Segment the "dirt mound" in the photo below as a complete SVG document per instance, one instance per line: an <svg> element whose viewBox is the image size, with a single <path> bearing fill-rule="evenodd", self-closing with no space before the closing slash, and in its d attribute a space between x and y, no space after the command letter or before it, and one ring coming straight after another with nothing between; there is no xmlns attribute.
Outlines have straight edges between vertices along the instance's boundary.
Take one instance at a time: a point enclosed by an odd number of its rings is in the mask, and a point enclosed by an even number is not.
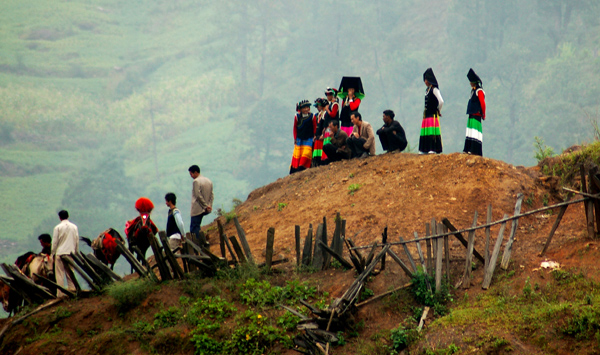
<svg viewBox="0 0 600 355"><path fill-rule="evenodd" d="M301 225L303 238L311 222L315 229L325 215L331 227L336 211L347 221L347 236L358 234L354 239L357 245L364 245L380 239L383 229L387 226L391 240L397 240L398 236L412 239L414 230L423 236L426 225L433 218L439 221L446 216L457 228L470 226L475 211L480 212L479 222L484 222L488 203L493 205L493 220L501 219L505 213L512 215L517 194L524 193L526 197L523 210L546 203L558 196L551 196L538 169L518 167L488 158L456 153L447 155L420 155L399 153L382 155L361 160L357 159L308 170L278 180L252 192L244 203L237 207L236 213L245 231L254 254L258 256L263 255L267 229L274 226L276 230L276 252L294 259L294 225ZM207 229L213 243L218 241L215 225L209 225ZM236 234L234 225L231 221L225 225L226 235Z"/></svg>

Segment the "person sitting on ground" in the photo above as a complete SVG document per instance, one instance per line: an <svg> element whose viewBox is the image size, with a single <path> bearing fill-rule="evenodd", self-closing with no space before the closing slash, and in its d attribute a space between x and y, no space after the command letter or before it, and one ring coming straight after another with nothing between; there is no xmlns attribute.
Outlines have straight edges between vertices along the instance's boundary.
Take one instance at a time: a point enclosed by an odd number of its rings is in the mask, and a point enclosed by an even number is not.
<svg viewBox="0 0 600 355"><path fill-rule="evenodd" d="M340 124L338 120L332 120L329 125L329 129L331 133L329 142L323 146L323 150L327 157L325 164L329 164L331 162L339 161L343 159L350 159L350 151L346 144L348 136L339 126Z"/></svg>
<svg viewBox="0 0 600 355"><path fill-rule="evenodd" d="M52 237L48 234L41 234L41 235L37 237L42 247L42 250L40 254L42 254L51 255L52 241Z"/></svg>
<svg viewBox="0 0 600 355"><path fill-rule="evenodd" d="M165 195L165 202L169 209L168 213L166 231L166 235L169 241L169 246L172 251L182 246L182 240L184 233L184 229L183 220L180 211L176 207L176 194L170 192Z"/></svg>
<svg viewBox="0 0 600 355"><path fill-rule="evenodd" d="M348 139L347 144L350 149L352 158L358 157L363 158L376 154L373 129L369 123L365 121L362 121L362 117L360 113L352 111L351 116L352 123L354 124L352 133Z"/></svg>
<svg viewBox="0 0 600 355"><path fill-rule="evenodd" d="M407 142L404 130L398 121L394 120L395 115L392 110L385 110L383 113L383 117L384 125L376 132L379 137L383 150L388 152L392 152L397 150L402 151L406 148Z"/></svg>

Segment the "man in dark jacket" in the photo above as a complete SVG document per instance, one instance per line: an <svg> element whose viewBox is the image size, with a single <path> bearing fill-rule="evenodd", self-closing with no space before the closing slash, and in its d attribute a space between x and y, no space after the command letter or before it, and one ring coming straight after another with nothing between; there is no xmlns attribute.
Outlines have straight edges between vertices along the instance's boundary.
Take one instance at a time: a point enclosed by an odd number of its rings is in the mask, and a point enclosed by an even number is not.
<svg viewBox="0 0 600 355"><path fill-rule="evenodd" d="M395 115L392 110L385 110L383 113L383 117L384 125L376 132L379 137L383 150L390 152L397 150L402 151L407 147L407 142L404 131L402 127L399 122L394 120Z"/></svg>
<svg viewBox="0 0 600 355"><path fill-rule="evenodd" d="M331 133L330 137L331 141L323 146L323 150L328 158L325 162L325 164L350 158L350 151L348 147L346 142L348 137L347 133L339 129L339 120L332 120L329 125Z"/></svg>

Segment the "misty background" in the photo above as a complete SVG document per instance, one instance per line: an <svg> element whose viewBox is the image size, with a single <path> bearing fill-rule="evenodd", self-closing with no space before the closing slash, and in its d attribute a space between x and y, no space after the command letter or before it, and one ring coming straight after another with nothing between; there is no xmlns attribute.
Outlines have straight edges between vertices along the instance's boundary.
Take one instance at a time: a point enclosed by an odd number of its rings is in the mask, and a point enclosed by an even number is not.
<svg viewBox="0 0 600 355"><path fill-rule="evenodd" d="M251 190L287 175L293 149L292 126L296 101L323 97L326 86L338 87L342 76L361 76L366 95L360 108L364 120L380 128L382 110L392 109L405 129L411 149L416 149L422 116L425 86L421 75L429 66L435 71L445 103L440 120L445 153L462 151L467 118L465 111L471 88L465 75L471 67L482 77L488 109L484 126L484 156L519 165L534 165L533 144L536 135L557 151L593 139L592 123L599 119L600 93L600 3L592 0L471 0L277 1L225 1L145 0L63 1L3 0L0 6L0 262L11 262L26 250L40 251L37 235L51 232L58 221L57 210L68 209L82 236L94 237L110 226L123 233L125 221L138 215L133 206L139 196L149 197L157 206L151 216L161 230L165 228L167 208L164 204L164 193L174 192L188 229L191 183L187 168L195 163L214 184L215 208L231 209L233 197L244 200ZM215 217L214 213L204 219L205 225Z"/></svg>

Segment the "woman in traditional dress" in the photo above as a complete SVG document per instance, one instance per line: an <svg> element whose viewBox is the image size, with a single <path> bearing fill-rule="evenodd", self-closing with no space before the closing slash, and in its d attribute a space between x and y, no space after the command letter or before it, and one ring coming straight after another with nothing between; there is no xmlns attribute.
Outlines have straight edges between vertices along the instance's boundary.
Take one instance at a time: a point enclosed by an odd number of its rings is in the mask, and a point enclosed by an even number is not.
<svg viewBox="0 0 600 355"><path fill-rule="evenodd" d="M327 106L324 107L325 113L323 124L324 129L320 138L324 139L323 140L323 146L327 144L331 141L330 134L329 123L333 120L339 120L339 105L337 97L337 90L333 88L329 87L325 90L325 94L327 99ZM324 151L321 157L323 162L327 160L327 156Z"/></svg>
<svg viewBox="0 0 600 355"><path fill-rule="evenodd" d="M354 125L350 119L350 114L355 111L357 111L360 106L360 99L356 95L356 89L352 87L348 87L345 91L339 91L338 96L342 98L342 111L340 115L340 128L350 136L354 127Z"/></svg>
<svg viewBox="0 0 600 355"><path fill-rule="evenodd" d="M432 69L428 68L423 75L424 82L427 87L425 95L425 104L419 143L419 154L429 154L442 153L442 140L440 128L439 117L441 117L441 110L444 102L440 92L438 84Z"/></svg>
<svg viewBox="0 0 600 355"><path fill-rule="evenodd" d="M311 167L313 144L316 128L316 123L315 116L310 111L311 103L307 100L303 100L297 104L297 108L300 112L295 115L294 120L294 126L293 130L294 136L294 147L293 156L290 168L290 174L307 169Z"/></svg>
<svg viewBox="0 0 600 355"><path fill-rule="evenodd" d="M466 115L469 115L467 124L465 145L463 151L465 153L482 156L482 120L485 120L486 107L485 100L485 93L482 88L482 82L479 76L471 68L467 75L472 89L470 98L468 102Z"/></svg>
<svg viewBox="0 0 600 355"><path fill-rule="evenodd" d="M322 136L324 131L326 127L324 124L326 112L324 107L328 106L328 101L323 98L319 98L315 100L314 106L317 108L318 112L316 115L316 131L315 133L312 160L312 167L316 167L321 165L323 150L323 140Z"/></svg>

